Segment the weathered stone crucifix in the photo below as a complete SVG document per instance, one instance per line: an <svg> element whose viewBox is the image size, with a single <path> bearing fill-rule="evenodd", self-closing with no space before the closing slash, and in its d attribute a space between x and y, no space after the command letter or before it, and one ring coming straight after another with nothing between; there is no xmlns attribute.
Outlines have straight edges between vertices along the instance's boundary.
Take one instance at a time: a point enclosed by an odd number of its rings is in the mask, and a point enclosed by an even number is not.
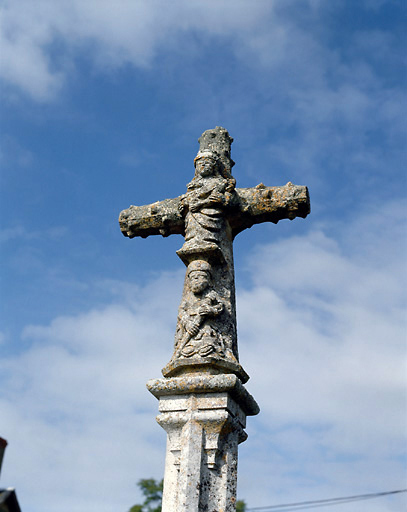
<svg viewBox="0 0 407 512"><path fill-rule="evenodd" d="M163 371L164 376L176 376L193 371L206 369L211 372L234 373L245 383L248 378L238 361L236 325L233 253L232 241L237 234L255 224L268 221L276 223L282 219L293 219L298 216L305 218L310 210L307 188L289 183L282 187L267 187L262 184L246 189L237 189L230 170L234 164L230 156L230 147L233 140L225 129L219 127L205 132L199 140L200 149L195 160L195 176L187 186L187 192L179 197L158 202L145 206L132 206L120 214L119 222L123 234L131 238L137 236L183 234L186 242L177 253L187 267L184 289L179 312L173 357Z"/></svg>
<svg viewBox="0 0 407 512"><path fill-rule="evenodd" d="M185 242L177 253L187 267L181 303L179 308L173 356L162 372L165 378L148 382L148 388L160 401L160 415L157 420L169 432L164 487L163 512L189 512L215 510L233 511L236 491L237 444L247 437L244 431L246 415L258 414L258 406L242 385L250 379L239 362L237 342L233 253L233 240L237 234L255 224L269 221L275 223L283 219L305 218L311 210L307 188L290 183L281 187L266 187L262 183L253 188L237 189L231 170L234 164L230 153L233 140L224 128L218 127L203 133L199 140L200 148L195 161L195 176L187 186L186 193L174 199L168 199L144 206L133 206L121 212L119 219L121 230L126 237L180 234L185 237Z"/></svg>

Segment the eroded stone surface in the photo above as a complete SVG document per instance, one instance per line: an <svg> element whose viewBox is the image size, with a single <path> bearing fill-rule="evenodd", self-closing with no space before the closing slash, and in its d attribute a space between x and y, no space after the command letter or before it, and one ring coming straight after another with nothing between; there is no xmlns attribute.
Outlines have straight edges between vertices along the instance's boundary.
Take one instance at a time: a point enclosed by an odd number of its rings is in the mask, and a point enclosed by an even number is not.
<svg viewBox="0 0 407 512"><path fill-rule="evenodd" d="M232 139L224 128L218 127L203 133L199 140L200 149L194 161L196 174L187 186L186 193L174 199L170 199L143 206L132 206L120 214L119 222L123 234L131 238L137 236L183 234L186 240L177 253L187 267L182 298L178 315L173 357L163 370L163 375L167 377L199 372L234 373L245 383L248 377L239 362L237 342L233 252L233 239L239 233L255 224L268 221L276 223L282 219L293 219L297 217L306 217L310 210L307 187L290 184L280 187L270 187L260 184L253 188L235 189L236 182L231 173L234 164L230 155Z"/></svg>
<svg viewBox="0 0 407 512"><path fill-rule="evenodd" d="M259 413L259 407L254 399L243 385L239 378L232 374L209 375L201 374L196 375L187 375L182 377L159 379L152 379L147 382L147 388L156 398L160 398L171 395L180 395L224 392L229 393L232 398L239 403L247 416L256 415Z"/></svg>

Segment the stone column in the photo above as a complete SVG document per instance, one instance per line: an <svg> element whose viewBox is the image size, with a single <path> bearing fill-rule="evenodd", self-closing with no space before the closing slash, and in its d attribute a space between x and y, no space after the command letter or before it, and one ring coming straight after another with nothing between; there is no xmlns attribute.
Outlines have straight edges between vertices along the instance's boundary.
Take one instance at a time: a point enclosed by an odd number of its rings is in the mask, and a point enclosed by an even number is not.
<svg viewBox="0 0 407 512"><path fill-rule="evenodd" d="M249 394L237 376L233 374L223 374L215 375L201 373L186 375L179 377L150 380L147 384L149 391L159 399L159 415L157 420L167 433L167 444L162 512L234 512L236 508L236 496L238 444L246 440L247 436L244 430L246 425L246 416L258 414L259 408L253 397Z"/></svg>

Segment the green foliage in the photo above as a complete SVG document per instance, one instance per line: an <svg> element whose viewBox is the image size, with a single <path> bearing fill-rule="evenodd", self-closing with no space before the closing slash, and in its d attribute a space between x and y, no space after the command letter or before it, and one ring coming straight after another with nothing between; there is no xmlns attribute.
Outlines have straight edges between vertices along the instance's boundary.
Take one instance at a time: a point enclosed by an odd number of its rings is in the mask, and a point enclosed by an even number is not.
<svg viewBox="0 0 407 512"><path fill-rule="evenodd" d="M153 479L141 479L137 484L141 490L145 498L144 503L135 505L128 512L161 512L162 497L163 489L163 479L159 482ZM246 512L246 503L242 500L238 500L236 503L236 512Z"/></svg>
<svg viewBox="0 0 407 512"><path fill-rule="evenodd" d="M153 479L141 479L137 484L141 490L145 498L144 502L142 504L134 505L128 512L161 512L161 507L163 487L163 479L159 482Z"/></svg>
<svg viewBox="0 0 407 512"><path fill-rule="evenodd" d="M238 500L236 503L236 512L245 512L246 510L247 505L246 504L243 500Z"/></svg>

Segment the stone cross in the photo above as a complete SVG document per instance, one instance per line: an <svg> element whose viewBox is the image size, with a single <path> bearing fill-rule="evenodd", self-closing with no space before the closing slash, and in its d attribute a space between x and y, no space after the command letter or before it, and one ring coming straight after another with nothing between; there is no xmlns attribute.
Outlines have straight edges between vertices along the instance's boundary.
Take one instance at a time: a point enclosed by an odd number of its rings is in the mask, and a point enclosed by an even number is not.
<svg viewBox="0 0 407 512"><path fill-rule="evenodd" d="M231 144L233 140L224 128L218 127L203 133L199 140L200 148L195 160L195 174L183 195L144 206L133 206L121 212L119 219L121 231L127 237L180 234L185 237L185 242L177 253L187 268L182 297L178 314L173 355L162 371L165 378L149 381L148 388L160 401L158 421L168 433L166 464L164 481L163 512L234 511L236 498L237 456L237 445L248 437L244 432L246 415L258 414L259 407L243 385L249 378L239 362L237 342L233 249L233 241L236 235L255 224L269 221L275 223L283 219L305 218L311 210L307 188L289 183L281 187L270 187L260 184L253 188L238 189L232 174Z"/></svg>

